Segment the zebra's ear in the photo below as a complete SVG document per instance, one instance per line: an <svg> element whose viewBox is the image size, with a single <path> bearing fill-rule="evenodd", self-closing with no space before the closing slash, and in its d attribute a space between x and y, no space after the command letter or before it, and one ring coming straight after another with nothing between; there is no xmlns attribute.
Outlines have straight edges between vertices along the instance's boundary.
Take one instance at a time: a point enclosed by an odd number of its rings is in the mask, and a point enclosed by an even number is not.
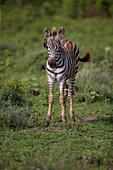
<svg viewBox="0 0 113 170"><path fill-rule="evenodd" d="M47 48L47 38L44 38L43 41L44 48Z"/></svg>
<svg viewBox="0 0 113 170"><path fill-rule="evenodd" d="M65 31L63 27L60 27L62 28L58 31L58 35L60 38L64 36L65 35Z"/></svg>
<svg viewBox="0 0 113 170"><path fill-rule="evenodd" d="M48 38L49 37L51 36L51 32L49 31L47 27L45 27L45 29L43 31L44 36Z"/></svg>

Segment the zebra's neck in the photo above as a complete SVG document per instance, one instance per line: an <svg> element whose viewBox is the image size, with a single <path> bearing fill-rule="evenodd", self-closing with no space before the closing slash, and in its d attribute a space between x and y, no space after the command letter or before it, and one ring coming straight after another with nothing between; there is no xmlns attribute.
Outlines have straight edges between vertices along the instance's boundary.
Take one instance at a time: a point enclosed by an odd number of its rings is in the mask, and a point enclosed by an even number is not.
<svg viewBox="0 0 113 170"><path fill-rule="evenodd" d="M55 58L56 68L60 68L64 66L64 61L62 57L61 58L61 54Z"/></svg>

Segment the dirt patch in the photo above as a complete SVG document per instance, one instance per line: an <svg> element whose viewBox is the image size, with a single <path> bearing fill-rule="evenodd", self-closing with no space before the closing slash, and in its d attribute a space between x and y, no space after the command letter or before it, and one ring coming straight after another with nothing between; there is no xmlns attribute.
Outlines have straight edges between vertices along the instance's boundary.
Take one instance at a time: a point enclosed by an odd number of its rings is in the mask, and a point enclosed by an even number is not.
<svg viewBox="0 0 113 170"><path fill-rule="evenodd" d="M85 117L84 119L84 122L87 122L97 120L97 118L93 116L89 117Z"/></svg>

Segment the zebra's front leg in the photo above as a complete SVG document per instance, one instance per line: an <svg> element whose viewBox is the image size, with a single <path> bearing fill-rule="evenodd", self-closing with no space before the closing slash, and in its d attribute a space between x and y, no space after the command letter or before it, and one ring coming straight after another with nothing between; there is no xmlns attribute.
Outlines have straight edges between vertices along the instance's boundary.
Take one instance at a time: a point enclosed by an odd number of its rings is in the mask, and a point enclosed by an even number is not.
<svg viewBox="0 0 113 170"><path fill-rule="evenodd" d="M66 97L65 99L66 95L65 97L64 94L65 82L61 82L63 83L60 83L60 102L62 109L61 116L64 124L66 124Z"/></svg>
<svg viewBox="0 0 113 170"><path fill-rule="evenodd" d="M49 106L48 110L47 119L45 123L45 127L48 127L49 126L50 118L51 120L51 115L52 105L54 101L54 84L56 83L52 82L54 83L49 83Z"/></svg>
<svg viewBox="0 0 113 170"><path fill-rule="evenodd" d="M69 87L68 94L70 102L70 115L71 119L75 122L74 112L73 105L73 98L74 90L73 89L75 78L71 80L69 80Z"/></svg>

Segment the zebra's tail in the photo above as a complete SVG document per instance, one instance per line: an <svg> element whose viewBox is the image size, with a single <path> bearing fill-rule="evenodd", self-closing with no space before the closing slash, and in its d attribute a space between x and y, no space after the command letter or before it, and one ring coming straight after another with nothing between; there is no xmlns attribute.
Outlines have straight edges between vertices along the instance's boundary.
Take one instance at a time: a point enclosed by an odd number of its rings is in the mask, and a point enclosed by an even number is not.
<svg viewBox="0 0 113 170"><path fill-rule="evenodd" d="M90 60L90 52L86 52L85 56L83 58L79 58L79 61L82 62L89 62Z"/></svg>

